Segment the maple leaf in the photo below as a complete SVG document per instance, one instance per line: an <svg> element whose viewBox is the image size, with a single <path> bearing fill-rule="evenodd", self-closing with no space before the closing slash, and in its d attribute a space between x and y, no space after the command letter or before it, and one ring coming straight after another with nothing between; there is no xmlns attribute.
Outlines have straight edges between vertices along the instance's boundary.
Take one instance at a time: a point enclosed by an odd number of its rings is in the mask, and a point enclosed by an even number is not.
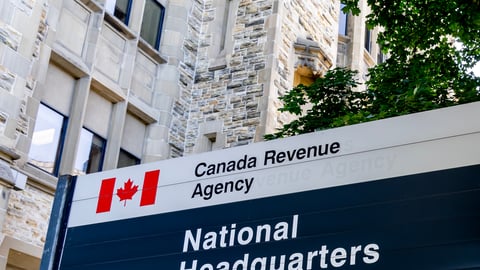
<svg viewBox="0 0 480 270"><path fill-rule="evenodd" d="M126 206L126 202L127 200L131 200L132 198L138 190L138 185L133 185L133 183L130 178L128 181L123 184L125 185L121 188L117 189L117 195L120 199L120 201L124 201L124 206Z"/></svg>

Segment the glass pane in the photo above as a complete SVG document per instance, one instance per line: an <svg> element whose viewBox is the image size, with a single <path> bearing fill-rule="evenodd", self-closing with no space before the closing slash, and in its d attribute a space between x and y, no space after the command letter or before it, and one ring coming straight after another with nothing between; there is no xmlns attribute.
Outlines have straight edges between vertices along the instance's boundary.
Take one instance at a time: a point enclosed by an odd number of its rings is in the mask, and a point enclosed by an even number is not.
<svg viewBox="0 0 480 270"><path fill-rule="evenodd" d="M164 8L154 0L147 0L145 6L142 24L141 31L140 35L144 40L157 49L158 49L163 17Z"/></svg>
<svg viewBox="0 0 480 270"><path fill-rule="evenodd" d="M130 7L130 1L132 0L117 0L115 5L114 16L121 20L122 21L126 24L128 24L129 11Z"/></svg>
<svg viewBox="0 0 480 270"><path fill-rule="evenodd" d="M340 5L339 22L339 34L346 36L347 34L347 14L345 14L342 10L342 9L345 5L346 4L342 4Z"/></svg>
<svg viewBox="0 0 480 270"><path fill-rule="evenodd" d="M101 171L103 163L103 158L105 145L105 141L101 138L95 135L94 135L92 139L92 144L90 150L89 159L89 163L87 169L87 173L91 173Z"/></svg>
<svg viewBox="0 0 480 270"><path fill-rule="evenodd" d="M365 24L366 33L365 31L365 43L364 45L366 50L369 52L371 51L371 32L367 27Z"/></svg>
<svg viewBox="0 0 480 270"><path fill-rule="evenodd" d="M29 162L39 168L53 174L55 172L56 160L58 155L61 135L64 120L63 116L49 108L41 104L37 116L29 154Z"/></svg>
<svg viewBox="0 0 480 270"><path fill-rule="evenodd" d="M105 140L89 131L85 129L82 129L77 155L75 163L75 173L80 174L91 173L101 171L103 162L103 158L105 146Z"/></svg>
<svg viewBox="0 0 480 270"><path fill-rule="evenodd" d="M126 167L140 164L140 159L139 159L133 155L121 149L120 151L117 167L118 168Z"/></svg>

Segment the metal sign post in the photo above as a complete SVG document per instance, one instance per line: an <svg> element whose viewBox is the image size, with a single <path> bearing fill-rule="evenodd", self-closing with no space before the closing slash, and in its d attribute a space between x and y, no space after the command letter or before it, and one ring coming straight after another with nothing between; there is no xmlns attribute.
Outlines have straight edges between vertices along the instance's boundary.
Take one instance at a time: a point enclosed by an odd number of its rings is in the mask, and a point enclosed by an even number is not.
<svg viewBox="0 0 480 270"><path fill-rule="evenodd" d="M40 270L50 270L59 269L59 265L65 239L70 211L76 180L76 176L64 175L59 178L55 194L47 235L40 267Z"/></svg>

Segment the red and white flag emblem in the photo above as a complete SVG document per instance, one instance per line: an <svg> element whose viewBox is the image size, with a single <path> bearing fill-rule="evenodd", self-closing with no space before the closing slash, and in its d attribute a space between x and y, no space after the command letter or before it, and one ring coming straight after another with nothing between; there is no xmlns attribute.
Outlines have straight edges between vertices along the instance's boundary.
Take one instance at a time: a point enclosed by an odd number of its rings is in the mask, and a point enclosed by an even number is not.
<svg viewBox="0 0 480 270"><path fill-rule="evenodd" d="M124 206L126 206L127 200L131 200L138 191L138 185L134 185L134 183L130 178L128 181L124 182L122 187L117 189L115 194L113 193L115 192L116 178L108 178L102 180L97 205L96 213L102 213L110 211L114 195L116 195L117 195L120 201L124 201ZM140 206L152 205L155 203L160 172L160 170L154 170L145 172L143 186L141 190Z"/></svg>

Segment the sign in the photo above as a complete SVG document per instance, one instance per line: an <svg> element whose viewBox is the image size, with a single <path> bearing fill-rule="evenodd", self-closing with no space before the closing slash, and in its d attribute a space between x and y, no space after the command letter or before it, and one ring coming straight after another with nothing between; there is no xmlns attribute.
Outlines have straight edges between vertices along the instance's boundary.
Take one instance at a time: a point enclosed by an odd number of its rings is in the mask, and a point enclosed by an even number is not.
<svg viewBox="0 0 480 270"><path fill-rule="evenodd" d="M480 267L480 122L476 119L480 112L480 102L464 105L256 144L82 176L76 179L66 223L64 242L61 246L57 269L162 269L174 270L337 269L455 269Z"/></svg>

